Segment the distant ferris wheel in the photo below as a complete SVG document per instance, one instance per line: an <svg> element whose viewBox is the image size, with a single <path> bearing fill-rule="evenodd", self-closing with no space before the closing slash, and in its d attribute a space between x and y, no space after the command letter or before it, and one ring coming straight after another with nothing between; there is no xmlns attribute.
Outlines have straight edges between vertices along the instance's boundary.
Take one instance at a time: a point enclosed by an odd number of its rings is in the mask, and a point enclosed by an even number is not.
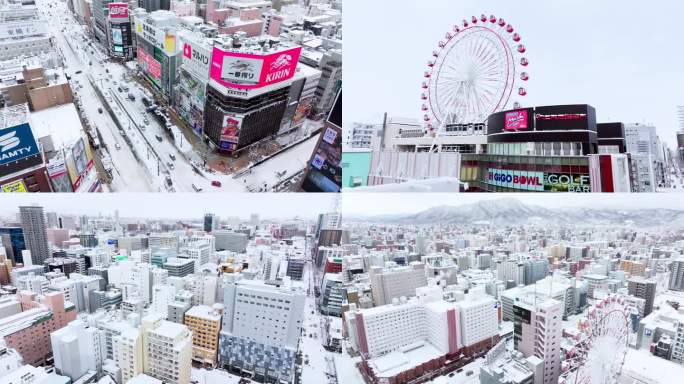
<svg viewBox="0 0 684 384"><path fill-rule="evenodd" d="M522 86L530 79L527 70L529 62L525 55L526 47L522 44L520 35L503 19L492 15L488 18L483 14L478 18L474 16L453 27L438 44L438 49L433 51L432 58L428 61L421 92L423 119L429 130L439 129L447 124L468 123L483 123L490 114L506 109L510 105L517 108L521 105L512 99L513 95L524 97L528 91Z"/></svg>
<svg viewBox="0 0 684 384"><path fill-rule="evenodd" d="M609 384L616 383L623 367L628 347L630 323L629 314L632 308L628 307L622 295L612 295L599 302L589 309L588 315L579 322L580 333L577 337L576 344L572 354L563 362L562 369L563 373L559 379L559 384Z"/></svg>

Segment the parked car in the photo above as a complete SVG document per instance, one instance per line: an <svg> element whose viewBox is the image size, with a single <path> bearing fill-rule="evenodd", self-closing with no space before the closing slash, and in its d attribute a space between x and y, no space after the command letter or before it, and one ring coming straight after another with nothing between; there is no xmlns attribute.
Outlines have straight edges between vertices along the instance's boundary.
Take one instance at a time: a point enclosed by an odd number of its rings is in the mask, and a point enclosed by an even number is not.
<svg viewBox="0 0 684 384"><path fill-rule="evenodd" d="M155 134L155 138L160 142L164 141L163 140L161 136L157 134L156 136Z"/></svg>
<svg viewBox="0 0 684 384"><path fill-rule="evenodd" d="M174 154L169 154L169 156L174 162L176 159L176 158Z"/></svg>
<svg viewBox="0 0 684 384"><path fill-rule="evenodd" d="M221 187L221 185L222 185L220 181L216 180L215 180L211 182L211 185L215 187Z"/></svg>
<svg viewBox="0 0 684 384"><path fill-rule="evenodd" d="M103 112L102 108L98 108L98 111L101 115Z"/></svg>
<svg viewBox="0 0 684 384"><path fill-rule="evenodd" d="M115 144L115 149L120 150L121 148L120 144L118 143Z"/></svg>
<svg viewBox="0 0 684 384"><path fill-rule="evenodd" d="M201 189L203 188L199 187L193 183L192 186L192 187L195 191L196 192L200 192L203 190Z"/></svg>

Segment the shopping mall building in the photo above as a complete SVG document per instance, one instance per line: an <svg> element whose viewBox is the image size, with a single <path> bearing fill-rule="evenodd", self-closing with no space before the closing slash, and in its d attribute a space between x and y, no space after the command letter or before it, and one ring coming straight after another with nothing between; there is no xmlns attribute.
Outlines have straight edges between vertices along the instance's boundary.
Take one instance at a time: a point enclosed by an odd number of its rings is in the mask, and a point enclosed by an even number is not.
<svg viewBox="0 0 684 384"><path fill-rule="evenodd" d="M485 150L481 153L461 153L460 177L464 191L487 192L631 192L631 180L633 171L630 166L629 155L625 153L624 125L620 123L596 123L596 110L592 106L581 104L536 107L504 111L490 115L487 122Z"/></svg>

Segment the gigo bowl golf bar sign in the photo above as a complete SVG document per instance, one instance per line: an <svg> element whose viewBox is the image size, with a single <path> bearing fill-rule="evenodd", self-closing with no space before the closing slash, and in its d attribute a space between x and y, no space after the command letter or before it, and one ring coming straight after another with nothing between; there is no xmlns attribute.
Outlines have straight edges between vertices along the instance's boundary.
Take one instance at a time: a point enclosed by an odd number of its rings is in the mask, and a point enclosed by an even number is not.
<svg viewBox="0 0 684 384"><path fill-rule="evenodd" d="M533 191L555 191L578 192L591 192L590 181L589 175L579 174L570 174L548 173L532 171L522 171L494 169L488 169L487 184L515 189Z"/></svg>

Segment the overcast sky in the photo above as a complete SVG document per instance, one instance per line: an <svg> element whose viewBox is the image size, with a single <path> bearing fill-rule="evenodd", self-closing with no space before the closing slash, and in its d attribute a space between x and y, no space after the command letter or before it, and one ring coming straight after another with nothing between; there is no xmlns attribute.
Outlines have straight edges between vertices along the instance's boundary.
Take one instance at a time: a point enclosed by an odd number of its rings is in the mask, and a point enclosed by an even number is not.
<svg viewBox="0 0 684 384"><path fill-rule="evenodd" d="M222 217L235 216L246 218L252 213L257 213L262 218L292 218L296 216L307 218L314 218L319 214L330 210L334 194L299 193L277 194L221 193L195 194L130 194L124 193L102 194L0 194L0 216L12 215L17 212L19 206L36 203L43 206L45 210L69 214L81 214L96 215L100 213L108 215L118 208L120 217L153 218L201 218L206 213L214 213Z"/></svg>
<svg viewBox="0 0 684 384"><path fill-rule="evenodd" d="M684 105L684 25L680 22L684 11L684 1L666 0L647 1L639 0L514 0L375 0L345 2L344 17L348 26L345 31L344 86L344 116L345 126L353 122L381 122L383 111L393 116L420 117L420 86L427 62L438 42L453 25L473 15L493 14L511 23L528 49L530 81L523 106L586 103L596 107L599 122L614 121L648 123L656 124L660 138L674 147L677 128L676 105Z"/></svg>
<svg viewBox="0 0 684 384"><path fill-rule="evenodd" d="M664 208L684 210L684 195L678 194L657 195L653 194L629 194L595 193L591 194L573 193L549 193L545 194L531 193L501 194L465 193L350 193L343 194L342 205L344 215L372 215L414 213L438 206L445 205L456 206L475 203L481 201L501 199L515 199L525 204L542 206L549 208L574 207L583 207L600 209L611 208L625 209L648 208Z"/></svg>

